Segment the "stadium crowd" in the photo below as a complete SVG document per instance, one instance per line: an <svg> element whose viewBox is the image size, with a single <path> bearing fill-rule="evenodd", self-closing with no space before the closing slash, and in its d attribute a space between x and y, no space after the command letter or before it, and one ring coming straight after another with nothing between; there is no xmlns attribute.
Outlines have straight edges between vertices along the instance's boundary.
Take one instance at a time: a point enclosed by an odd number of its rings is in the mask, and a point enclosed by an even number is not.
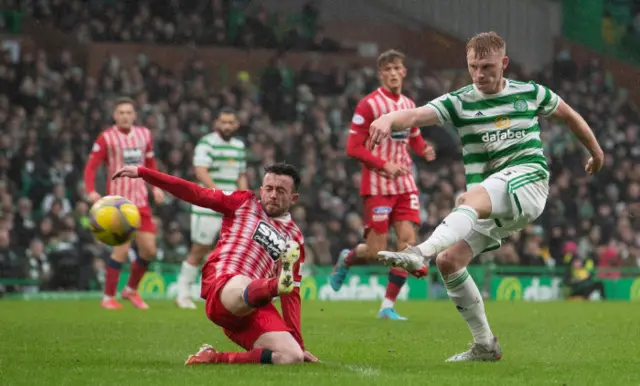
<svg viewBox="0 0 640 386"><path fill-rule="evenodd" d="M37 1L21 0L7 0L2 8L32 17L41 22L52 22L57 28L75 37L80 43L95 42L113 42L167 44L190 44L202 46L233 46L248 49L257 47L292 50L337 51L341 49L339 42L326 37L318 19L318 11L311 1L304 4L298 13L283 14L275 12L269 12L257 2L246 0L176 0L157 2L146 0L129 2L108 0L41 0ZM0 28L10 22L3 23L0 16Z"/></svg>
<svg viewBox="0 0 640 386"><path fill-rule="evenodd" d="M348 127L356 102L377 86L375 68L320 68L314 60L298 74L286 66L282 56L275 56L258 78L239 69L231 86L213 90L202 68L204 64L196 60L180 73L172 73L140 55L136 64L125 69L117 56L107 59L97 80L86 76L83 69L75 65L68 51L51 58L43 50L25 52L15 64L7 52L0 59L0 184L0 276L41 280L40 289L64 287L85 289L99 284L108 250L93 239L88 229L88 217L81 171L97 134L109 124L113 100L122 95L133 95L139 108L139 121L153 132L160 170L194 181L191 163L195 141L209 131L217 111L224 106L236 108L241 124L238 134L249 148L248 178L252 189L258 188L264 166L283 159L302 168L301 200L292 213L306 237L309 263L331 265L342 248L355 246L361 236L362 221L359 195L359 163L347 158L344 150ZM558 123L544 121L542 132L552 176L552 185L546 211L537 223L506 241L501 250L481 256L477 264L491 261L501 264L533 266L556 266L591 257L601 266L640 266L640 238L631 207L640 203L640 145L638 141L639 110L628 101L624 89L617 89L597 61L578 69L566 52L560 52L553 64L538 73L509 72L508 76L524 80L533 79L554 89L588 120L606 151L605 170L589 180L583 170L585 153L569 131ZM419 185L423 224L419 236L423 240L451 209L456 196L464 190L465 180L456 134L444 128L423 128L423 135L436 146L438 159L428 164L416 158L415 174ZM188 251L189 205L171 198L156 206L159 248L158 261L179 264ZM464 71L433 72L411 68L403 91L419 104L469 83ZM233 6L234 2L210 1L205 13L195 0L191 10L216 20L218 10ZM53 9L76 5L53 0L38 3L50 6L50 15L63 15ZM131 37L161 43L161 33L149 36L128 31ZM78 28L78 20L67 21L61 16L54 21L64 28ZM134 18L144 18L151 8L139 1ZM168 2L167 9L152 9L168 17L178 17L170 8L177 2ZM109 19L127 12L105 13L103 24L119 24ZM112 30L98 39L118 39Z"/></svg>

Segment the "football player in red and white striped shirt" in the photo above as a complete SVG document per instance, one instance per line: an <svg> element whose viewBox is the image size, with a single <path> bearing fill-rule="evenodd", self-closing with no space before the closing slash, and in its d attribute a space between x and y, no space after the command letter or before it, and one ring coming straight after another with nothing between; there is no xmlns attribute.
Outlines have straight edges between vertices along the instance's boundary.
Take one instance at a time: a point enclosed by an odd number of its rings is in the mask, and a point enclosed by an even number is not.
<svg viewBox="0 0 640 386"><path fill-rule="evenodd" d="M331 278L331 286L336 292L340 289L346 278L350 266L377 260L377 253L387 247L388 231L390 223L394 226L397 236L398 250L403 250L416 242L416 227L420 225L420 207L417 188L412 171L413 162L409 152L409 148L429 161L435 159L434 149L424 141L418 127L407 128L407 131L398 132L373 149L369 150L369 126L377 117L393 111L414 108L416 103L401 93L406 71L404 64L405 55L393 49L381 54L377 59L378 73L382 85L361 100L358 104L352 119L346 150L348 155L359 160L362 164L362 173L360 193L364 201L364 219L366 243L342 252ZM394 308L395 301L407 277L407 272L398 268L392 268L389 273L387 288L378 316L385 319L407 320L397 314Z"/></svg>
<svg viewBox="0 0 640 386"><path fill-rule="evenodd" d="M107 168L107 174L111 175L126 165L144 166L151 169L156 169L153 147L153 140L150 130L144 127L134 125L136 114L133 100L129 98L121 98L116 101L113 114L115 125L102 131L95 142L84 171L85 188L89 202L94 203L102 197L95 191L95 176L98 168L104 163ZM148 305L142 300L137 291L139 282L156 254L156 232L149 203L146 184L141 180L122 179L114 181L107 181L106 194L122 196L138 206L141 216L141 225L136 234L136 240L138 255L132 266L128 282L122 293L123 297L131 301L136 308L147 309ZM130 242L113 248L111 258L107 264L104 292L101 306L106 309L120 309L121 306L115 298L121 267L128 257ZM161 203L164 199L164 193L160 188L153 188L153 195L156 203Z"/></svg>
<svg viewBox="0 0 640 386"><path fill-rule="evenodd" d="M299 173L293 166L281 163L266 167L259 199L250 191L242 190L231 192L208 188L143 167L127 166L114 174L113 181L120 181L120 177L139 178L170 193L176 197L197 206L208 208L223 214L223 222L218 243L202 269L201 297L206 300L206 312L209 319L221 327L229 338L248 352L218 352L210 346L204 345L199 352L188 358L186 365L209 363L258 363L291 364L305 361L318 362L317 358L305 350L300 327L300 315L301 303L299 291L300 275L300 264L304 259L304 242L302 234L290 216L289 209L299 196L297 189L300 182ZM280 296L282 311L282 316L273 304L271 299Z"/></svg>

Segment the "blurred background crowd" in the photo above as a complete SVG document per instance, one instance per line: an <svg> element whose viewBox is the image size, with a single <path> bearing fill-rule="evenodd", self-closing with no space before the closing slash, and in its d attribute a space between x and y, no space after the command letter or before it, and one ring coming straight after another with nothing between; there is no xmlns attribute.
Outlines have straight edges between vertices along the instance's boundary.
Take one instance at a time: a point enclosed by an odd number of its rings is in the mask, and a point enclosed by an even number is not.
<svg viewBox="0 0 640 386"><path fill-rule="evenodd" d="M374 58L369 67L320 66L316 51L340 51L340 43L324 37L317 9L307 3L298 13L285 16L232 0L187 0L162 2L162 7L147 1L128 2L103 0L89 1L8 1L29 16L49 21L81 42L99 41L236 46L245 50L255 47L278 48L259 74L247 72L241 68L231 69L229 85L213 88L201 60L193 60L180 72L164 68L140 53L132 66L124 66L122 58L112 55L103 63L98 77L90 77L68 50L52 54L42 49L22 52L16 61L7 50L0 59L0 276L40 280L42 290L62 287L88 289L99 284L108 249L95 241L88 230L88 211L82 179L83 167L97 134L110 124L114 98L129 94L137 101L140 123L152 130L160 170L195 181L191 164L195 142L209 131L218 110L225 105L237 110L241 125L237 135L246 142L249 153L248 179L252 189L259 188L263 166L281 160L298 165L302 172L301 199L291 213L306 236L309 264L332 265L341 249L354 246L361 238L362 222L359 192L360 165L344 153L349 124L357 101L378 86ZM583 169L587 155L568 129L559 123L543 120L542 133L552 177L550 196L544 213L534 225L505 241L502 249L479 257L476 263L536 266L560 266L591 258L598 266L640 266L640 236L633 208L640 203L640 172L639 111L596 58L588 66L578 67L568 51L559 51L554 61L539 71L507 71L510 78L534 81L549 86L584 116L591 125L606 153L605 169L595 178L587 178ZM416 156L415 176L419 185L422 217L419 239L424 239L451 209L457 195L464 191L465 181L458 138L449 128L423 127L423 136L437 148L437 161L428 164ZM158 261L179 264L189 249L189 205L169 197L164 203L155 203L159 248ZM410 66L403 92L419 104L469 83L465 69L434 70L424 66ZM285 63L290 50L310 51L307 65L297 72ZM638 34L638 8L629 27ZM102 173L98 178L98 187L107 178Z"/></svg>

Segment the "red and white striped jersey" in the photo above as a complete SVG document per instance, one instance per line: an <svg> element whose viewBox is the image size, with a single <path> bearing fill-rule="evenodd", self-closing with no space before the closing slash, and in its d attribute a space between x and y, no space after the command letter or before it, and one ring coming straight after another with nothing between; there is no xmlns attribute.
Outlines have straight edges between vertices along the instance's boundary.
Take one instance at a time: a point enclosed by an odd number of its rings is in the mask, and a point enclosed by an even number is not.
<svg viewBox="0 0 640 386"><path fill-rule="evenodd" d="M230 192L202 187L195 183L187 181L151 169L140 167L138 171L139 177L153 185L167 191L176 197L197 206L211 209L224 215L219 241L202 269L201 297L205 299L211 295L210 290L220 276L231 277L241 275L256 279L263 279L275 277L277 270L277 263L288 240L295 240L300 246L300 258L293 268L293 277L296 288L291 293L280 296L283 319L300 345L304 347L300 325L300 315L301 303L299 289L301 279L300 267L305 258L304 240L301 232L289 214L276 218L269 217L264 210L258 198L250 191L238 191Z"/></svg>
<svg viewBox="0 0 640 386"><path fill-rule="evenodd" d="M371 195L395 195L418 192L413 174L409 173L396 177L390 177L383 169L385 162L392 162L412 170L413 163L409 151L409 147L414 139L420 142L419 148L425 146L418 127L409 128L405 131L395 132L371 151L367 148L369 144L369 125L380 116L394 111L414 108L415 104L411 99L401 94L393 94L381 87L362 99L357 106L351 124L347 146L347 154L362 161L362 173L360 193L362 196Z"/></svg>
<svg viewBox="0 0 640 386"><path fill-rule="evenodd" d="M147 185L142 179L121 178L112 181L110 177L118 170L126 165L147 166L152 162L155 166L153 147L153 140L150 130L145 127L133 126L128 133L114 126L104 130L98 137L93 146L92 152L85 168L85 183L87 192L95 191L94 184L95 174L100 164L105 163L107 170L107 180L106 195L118 195L130 200L139 207L149 206Z"/></svg>
<svg viewBox="0 0 640 386"><path fill-rule="evenodd" d="M304 251L303 245L304 241L302 233L288 214L278 218L272 218L267 215L257 197L251 191L236 191L228 194L224 201L226 208L220 212L228 215L224 215L219 241L203 267L203 288L206 286L204 280L215 272L215 276L226 275L243 275L254 279L274 277L276 271L276 263L285 247L287 240L295 240L301 247L301 251ZM298 285L300 278L296 268L294 280ZM226 193L217 191L221 195Z"/></svg>

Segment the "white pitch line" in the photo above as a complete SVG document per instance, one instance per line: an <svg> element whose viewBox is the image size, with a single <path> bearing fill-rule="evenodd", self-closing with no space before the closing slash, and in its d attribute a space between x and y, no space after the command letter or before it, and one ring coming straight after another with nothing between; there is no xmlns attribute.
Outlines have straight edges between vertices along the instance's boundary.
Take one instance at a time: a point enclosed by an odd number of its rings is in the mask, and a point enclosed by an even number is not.
<svg viewBox="0 0 640 386"><path fill-rule="evenodd" d="M379 369L368 366L363 365L349 364L345 364L337 362L321 362L327 365L343 368L356 373L361 376L366 377L374 377L379 376L381 372Z"/></svg>

